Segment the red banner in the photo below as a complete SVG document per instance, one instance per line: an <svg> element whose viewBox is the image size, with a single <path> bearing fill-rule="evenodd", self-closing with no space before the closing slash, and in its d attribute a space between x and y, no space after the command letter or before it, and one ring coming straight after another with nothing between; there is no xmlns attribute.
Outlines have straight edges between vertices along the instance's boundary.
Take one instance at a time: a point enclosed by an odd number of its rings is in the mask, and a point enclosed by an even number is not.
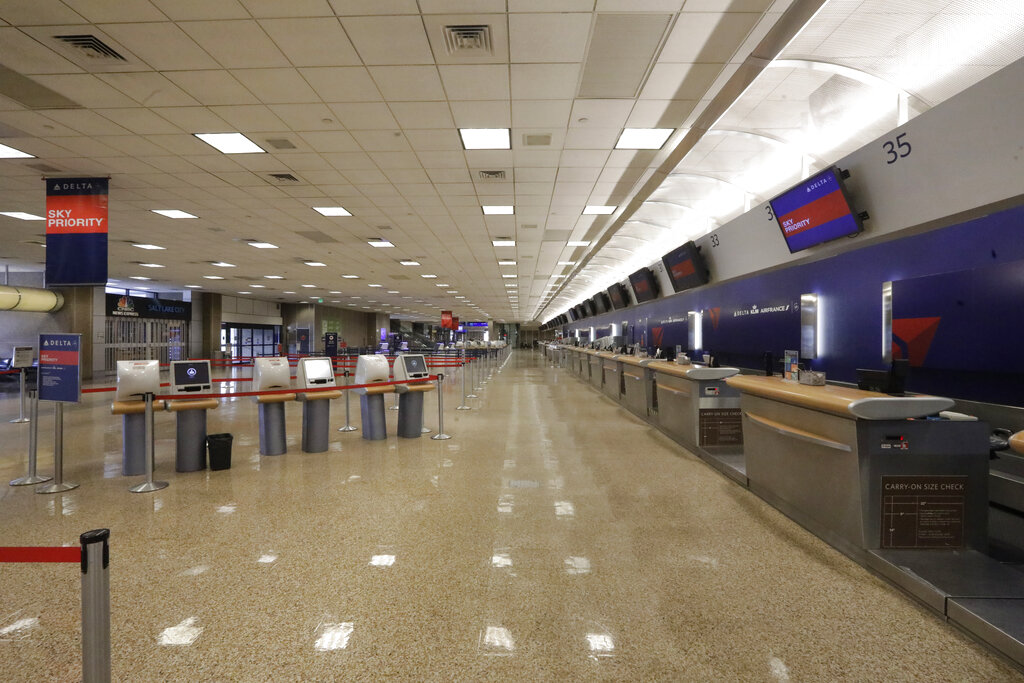
<svg viewBox="0 0 1024 683"><path fill-rule="evenodd" d="M442 311L441 316L441 324L442 328L449 329L455 329L452 325L452 311Z"/></svg>
<svg viewBox="0 0 1024 683"><path fill-rule="evenodd" d="M47 287L58 285L104 285L107 281L108 201L108 178L46 178L46 267L45 282Z"/></svg>

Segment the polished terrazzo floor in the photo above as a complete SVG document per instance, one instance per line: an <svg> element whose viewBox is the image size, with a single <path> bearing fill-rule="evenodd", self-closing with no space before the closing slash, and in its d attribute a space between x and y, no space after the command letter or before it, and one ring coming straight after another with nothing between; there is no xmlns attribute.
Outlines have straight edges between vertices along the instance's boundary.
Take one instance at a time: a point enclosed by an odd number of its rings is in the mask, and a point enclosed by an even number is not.
<svg viewBox="0 0 1024 683"><path fill-rule="evenodd" d="M209 431L234 433L233 467L229 471L175 474L173 415L157 415L157 475L171 487L148 495L126 491L140 479L120 477L120 420L109 415L109 397L92 397L66 412L65 478L82 484L67 494L37 495L28 487L0 489L1 545L76 545L79 532L110 527L113 678L126 681L449 680L891 681L1018 681L1024 676L581 382L532 353L517 351L463 412L455 410L461 396L457 375L445 388L445 429L454 438L371 441L333 431L345 421L342 401L333 405L331 447L327 454L302 454L299 445L301 410L288 406L289 452L277 457L258 456L255 407L249 399L226 402L209 417ZM73 681L79 678L79 572L73 565L0 565L0 681ZM23 475L28 427L6 422L18 412L12 393L0 398L0 479ZM52 410L43 406L40 469L49 473L52 448ZM426 426L436 428L436 394L427 394ZM388 411L389 434L394 434L396 413Z"/></svg>

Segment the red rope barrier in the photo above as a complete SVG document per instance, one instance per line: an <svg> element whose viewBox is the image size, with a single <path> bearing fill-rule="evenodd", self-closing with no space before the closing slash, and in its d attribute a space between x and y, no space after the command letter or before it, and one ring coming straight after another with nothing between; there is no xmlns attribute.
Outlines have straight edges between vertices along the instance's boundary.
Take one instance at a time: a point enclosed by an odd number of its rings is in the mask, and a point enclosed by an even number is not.
<svg viewBox="0 0 1024 683"><path fill-rule="evenodd" d="M0 547L0 563L52 563L56 562L81 563L82 559L82 547Z"/></svg>

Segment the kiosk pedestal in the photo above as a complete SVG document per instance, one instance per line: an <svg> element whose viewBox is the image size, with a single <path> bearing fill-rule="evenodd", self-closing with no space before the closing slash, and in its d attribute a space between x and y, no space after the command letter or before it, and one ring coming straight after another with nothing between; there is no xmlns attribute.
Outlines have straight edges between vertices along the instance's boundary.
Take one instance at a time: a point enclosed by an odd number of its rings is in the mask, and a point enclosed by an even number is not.
<svg viewBox="0 0 1024 683"><path fill-rule="evenodd" d="M137 476L145 473L145 460L146 454L145 437L146 433L145 416L145 401L113 401L111 408L111 414L123 416L122 475L127 476ZM164 408L164 401L154 402L154 410Z"/></svg>
<svg viewBox="0 0 1024 683"><path fill-rule="evenodd" d="M219 405L219 400L208 399L173 401L166 408L177 413L176 436L176 455L175 468L177 472L191 472L206 469L207 410L216 409Z"/></svg>
<svg viewBox="0 0 1024 683"><path fill-rule="evenodd" d="M284 403L295 399L295 393L289 393L257 397L259 426L259 451L261 455L281 455L287 451Z"/></svg>
<svg viewBox="0 0 1024 683"><path fill-rule="evenodd" d="M393 392L391 386L377 388L373 387L366 388L365 393L360 396L360 402L363 438L367 440L386 440L386 422L385 417L384 394Z"/></svg>
<svg viewBox="0 0 1024 683"><path fill-rule="evenodd" d="M302 442L302 451L308 453L320 453L328 450L328 440L330 405L330 400L342 397L340 391L327 391L300 395L298 400L303 403Z"/></svg>
<svg viewBox="0 0 1024 683"><path fill-rule="evenodd" d="M400 385L396 388L399 396L398 436L406 438L418 438L422 435L424 393L434 390L433 385L425 383L405 386Z"/></svg>

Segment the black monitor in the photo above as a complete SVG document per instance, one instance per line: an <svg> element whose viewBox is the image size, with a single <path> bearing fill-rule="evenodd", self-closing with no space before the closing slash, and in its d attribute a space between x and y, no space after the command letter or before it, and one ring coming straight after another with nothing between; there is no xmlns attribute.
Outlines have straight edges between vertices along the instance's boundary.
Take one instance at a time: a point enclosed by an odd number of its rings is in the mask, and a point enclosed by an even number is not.
<svg viewBox="0 0 1024 683"><path fill-rule="evenodd" d="M593 298L598 313L604 313L612 310L608 295L604 292L598 292Z"/></svg>
<svg viewBox="0 0 1024 683"><path fill-rule="evenodd" d="M594 302L592 299L589 299L585 301L584 300L583 305L585 309L587 317L590 317L596 315L596 310Z"/></svg>
<svg viewBox="0 0 1024 683"><path fill-rule="evenodd" d="M794 253L841 237L855 235L863 229L860 215L852 209L843 181L843 173L837 167L831 167L803 181L770 201L770 206L790 252Z"/></svg>
<svg viewBox="0 0 1024 683"><path fill-rule="evenodd" d="M607 289L607 293L611 303L612 307L616 310L622 309L628 306L630 301L628 293L623 285L619 283L616 283Z"/></svg>
<svg viewBox="0 0 1024 683"><path fill-rule="evenodd" d="M667 273L675 292L679 292L708 283L709 273L699 248L693 241L689 241L661 257Z"/></svg>
<svg viewBox="0 0 1024 683"><path fill-rule="evenodd" d="M403 355L402 358L405 365L406 374L408 378L420 378L430 376L426 365L424 356L420 355Z"/></svg>
<svg viewBox="0 0 1024 683"><path fill-rule="evenodd" d="M208 360L195 360L193 361L172 361L171 366L172 389L173 393L198 392L211 389L210 364Z"/></svg>
<svg viewBox="0 0 1024 683"><path fill-rule="evenodd" d="M582 320L587 315L583 305L580 304L573 307L576 313L576 320Z"/></svg>
<svg viewBox="0 0 1024 683"><path fill-rule="evenodd" d="M659 292L658 282L653 272L648 268L642 268L629 276L629 280L635 296L637 303L642 303L656 299Z"/></svg>

